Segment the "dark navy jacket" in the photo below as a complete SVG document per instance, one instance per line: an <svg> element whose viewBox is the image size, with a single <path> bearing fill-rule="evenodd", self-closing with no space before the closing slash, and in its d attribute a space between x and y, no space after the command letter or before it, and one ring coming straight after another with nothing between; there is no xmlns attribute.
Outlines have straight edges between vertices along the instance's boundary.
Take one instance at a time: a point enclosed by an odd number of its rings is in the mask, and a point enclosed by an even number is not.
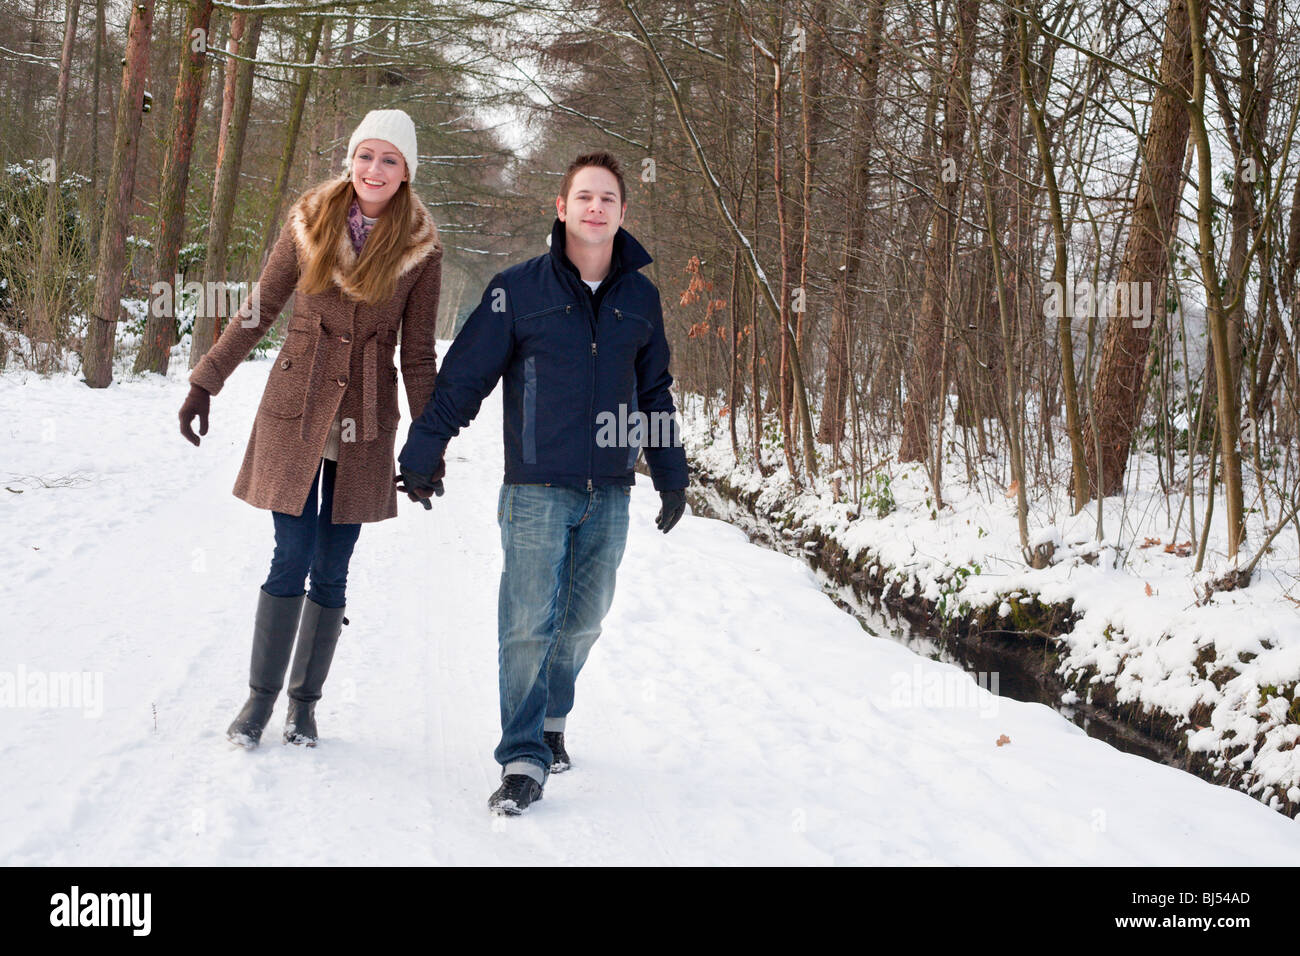
<svg viewBox="0 0 1300 956"><path fill-rule="evenodd" d="M564 254L565 226L557 219L553 226L549 252L497 273L440 364L433 396L411 427L398 459L401 467L417 474L433 475L450 439L476 416L482 401L504 375L503 428L506 483L551 483L584 488L634 484L633 465L643 449L656 490L684 489L689 484L685 455L680 443L670 389L669 354L658 289L637 270L652 261L645 249L621 227L616 234L610 272L594 295Z"/></svg>

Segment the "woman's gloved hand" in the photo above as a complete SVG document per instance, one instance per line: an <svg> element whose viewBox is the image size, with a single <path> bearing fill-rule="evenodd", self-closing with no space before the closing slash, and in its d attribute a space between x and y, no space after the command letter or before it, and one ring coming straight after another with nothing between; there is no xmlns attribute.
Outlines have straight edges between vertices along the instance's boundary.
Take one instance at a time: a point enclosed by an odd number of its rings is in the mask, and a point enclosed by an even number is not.
<svg viewBox="0 0 1300 956"><path fill-rule="evenodd" d="M200 387L192 384L189 392L179 412L181 434L195 446L200 445L200 438L193 433L192 426L192 420L196 414L199 419L199 435L206 435L208 428L208 421L210 402L210 394Z"/></svg>

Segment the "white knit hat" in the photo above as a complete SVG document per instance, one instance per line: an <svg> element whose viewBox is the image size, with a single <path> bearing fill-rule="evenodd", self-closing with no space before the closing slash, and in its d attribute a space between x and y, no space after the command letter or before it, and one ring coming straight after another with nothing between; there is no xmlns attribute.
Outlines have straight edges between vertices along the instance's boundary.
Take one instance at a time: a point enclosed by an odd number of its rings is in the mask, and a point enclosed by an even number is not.
<svg viewBox="0 0 1300 956"><path fill-rule="evenodd" d="M405 111L398 109L385 109L369 111L351 135L345 162L345 171L350 170L353 155L359 143L372 139L382 140L391 143L402 155L406 163L409 179L413 185L418 161L415 126L411 118Z"/></svg>

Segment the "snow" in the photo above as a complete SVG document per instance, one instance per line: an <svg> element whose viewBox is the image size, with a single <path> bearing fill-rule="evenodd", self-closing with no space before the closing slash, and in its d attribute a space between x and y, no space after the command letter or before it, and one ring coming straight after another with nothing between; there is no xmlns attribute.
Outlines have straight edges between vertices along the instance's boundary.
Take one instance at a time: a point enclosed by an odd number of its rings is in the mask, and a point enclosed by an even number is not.
<svg viewBox="0 0 1300 956"><path fill-rule="evenodd" d="M0 674L99 674L99 706L0 706L0 865L225 864L1271 864L1300 860L1300 827L1247 795L1111 748L1047 707L995 697L959 668L925 659L886 637L874 637L835 605L800 561L753 546L730 525L688 514L667 537L653 529L658 500L644 479L633 491L631 532L614 605L581 679L567 737L575 768L550 780L543 800L518 819L494 818L485 807L500 772L491 755L498 733L495 621L500 555L494 507L501 474L500 400L488 399L477 422L451 445L445 495L430 513L403 499L399 518L364 527L352 563L347 626L317 713L323 738L315 750L281 745L282 699L258 751L232 748L223 733L244 699L253 609L272 551L272 520L229 494L270 360L246 362L213 401L211 429L197 450L178 436L176 413L187 387L179 351L168 376L123 376L107 390L92 391L67 374L46 379L11 369L0 376L4 447L0 565L8 593ZM1237 625L1238 647L1259 646L1254 630ZM1018 587L1024 575L1002 570L1000 589Z"/></svg>
<svg viewBox="0 0 1300 956"><path fill-rule="evenodd" d="M963 457L952 441L947 442L942 485L944 508L933 511L931 483L920 464L899 464L890 456L871 481L885 481L898 507L879 518L868 500L856 510L849 499L836 501L826 479L797 493L779 454L773 453L767 478L757 475L747 461L736 462L723 424L704 415L700 399L684 402L683 438L695 467L743 492L756 493L758 510L782 516L783 525L819 530L855 558L865 553L902 597L918 595L940 604L940 610L992 608L1000 617L1011 615L1011 602L1071 603L1080 620L1061 638L1061 673L1067 679L1097 675L1112 685L1120 704L1138 703L1187 725L1189 750L1209 756L1224 773L1241 774L1241 785L1271 805L1300 786L1300 726L1286 711L1300 691L1300 559L1296 536L1288 530L1274 539L1249 588L1216 593L1208 603L1198 604L1198 589L1231 567L1226 554L1226 509L1220 500L1211 527L1204 571L1192 573L1196 555L1165 552L1165 545L1183 543L1190 537L1186 513L1175 536L1176 497L1167 503L1160 491L1152 456L1138 453L1130 459L1127 498L1107 498L1102 512L1106 536L1095 542L1096 502L1071 516L1068 493L1070 458L1067 445L1056 448L1056 480L1029 487L1029 543L1055 543L1053 562L1042 570L1029 569L1020 553L1015 496L1007 497L997 481L997 466L984 466L976 482L967 482ZM1271 524L1257 509L1247 515L1247 556L1258 548ZM1287 698L1264 708L1259 697L1268 686ZM747 413L737 419L741 449L749 449ZM1194 507L1199 525L1206 506L1201 478ZM1243 469L1250 501L1254 469ZM876 451L871 460L896 450L896 444ZM827 462L831 449L817 446Z"/></svg>

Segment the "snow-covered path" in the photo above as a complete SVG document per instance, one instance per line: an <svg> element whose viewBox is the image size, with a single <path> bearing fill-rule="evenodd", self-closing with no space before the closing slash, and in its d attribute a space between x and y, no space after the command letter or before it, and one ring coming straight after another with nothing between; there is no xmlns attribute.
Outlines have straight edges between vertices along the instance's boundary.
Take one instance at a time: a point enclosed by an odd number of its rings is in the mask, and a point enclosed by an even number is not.
<svg viewBox="0 0 1300 956"><path fill-rule="evenodd" d="M891 640L871 637L829 600L798 561L750 545L736 528L690 515L666 538L652 528L658 501L645 479L632 492L632 527L614 606L581 680L568 736L574 771L551 778L543 801L521 819L492 818L485 803L497 780L496 594L500 562L495 510L501 472L500 397L488 399L477 422L451 445L446 494L430 514L403 499L398 519L364 527L353 559L346 627L318 713L323 742L313 751L279 744L283 697L259 751L231 748L222 733L245 697L253 608L273 550L271 518L229 495L269 364L264 360L242 366L213 403L212 428L197 450L178 436L175 416L186 387L179 371L93 392L70 377L0 376L0 482L22 494L0 491L4 609L0 629L0 751L0 864L501 864L530 863L759 864L1279 864L1300 862L1300 827L1244 795L1112 749L1044 706L992 698L954 667L925 660ZM14 681L63 672L102 674L102 707L17 706Z"/></svg>

